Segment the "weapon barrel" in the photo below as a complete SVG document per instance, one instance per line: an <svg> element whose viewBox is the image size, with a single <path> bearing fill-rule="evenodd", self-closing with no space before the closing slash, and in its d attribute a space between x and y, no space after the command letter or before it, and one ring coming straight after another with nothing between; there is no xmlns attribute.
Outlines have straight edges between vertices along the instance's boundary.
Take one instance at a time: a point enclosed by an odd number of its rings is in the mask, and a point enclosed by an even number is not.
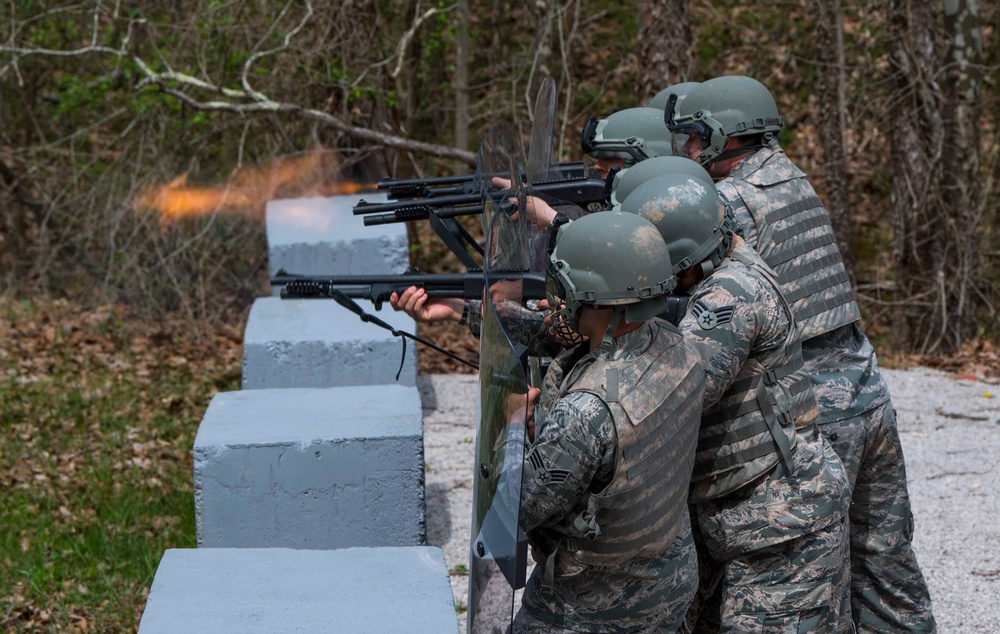
<svg viewBox="0 0 1000 634"><path fill-rule="evenodd" d="M482 213L482 206L447 207L434 210L427 208L368 215L363 218L364 226L370 226L422 220L426 220L432 212L440 218L451 218Z"/></svg>
<svg viewBox="0 0 1000 634"><path fill-rule="evenodd" d="M404 179L385 177L377 182L376 187L380 190L387 190L395 187L418 186L424 186L428 187L444 185L454 185L473 181L475 174L464 174L460 175L453 175L438 177L424 178Z"/></svg>
<svg viewBox="0 0 1000 634"><path fill-rule="evenodd" d="M409 179L384 178L379 181L376 186L378 190L386 193L390 200L404 200L475 193L473 192L475 174L465 174L421 179L417 178ZM552 180L581 179L587 177L587 169L582 161L557 164L551 167L551 176Z"/></svg>
<svg viewBox="0 0 1000 634"><path fill-rule="evenodd" d="M290 274L281 269L271 280L271 285L284 287L281 291L281 299L302 299L330 297L332 291L340 291L352 298L369 299L379 307L394 292L401 293L411 286L423 287L431 298L482 299L486 278L482 271L453 274L427 274L413 273L394 275L305 276ZM499 282L521 282L519 296L524 300L545 298L545 275L541 273L514 271L491 271L489 275L491 284Z"/></svg>
<svg viewBox="0 0 1000 634"><path fill-rule="evenodd" d="M384 191L390 200L406 200L438 197L473 193L473 184L471 180L467 182L453 185L426 185L422 184L390 185L379 191Z"/></svg>
<svg viewBox="0 0 1000 634"><path fill-rule="evenodd" d="M373 213L381 213L402 211L412 207L428 207L433 208L469 205L479 203L481 199L480 193L474 194L463 194L385 203L369 203L363 200L358 203L353 209L354 215L361 215Z"/></svg>

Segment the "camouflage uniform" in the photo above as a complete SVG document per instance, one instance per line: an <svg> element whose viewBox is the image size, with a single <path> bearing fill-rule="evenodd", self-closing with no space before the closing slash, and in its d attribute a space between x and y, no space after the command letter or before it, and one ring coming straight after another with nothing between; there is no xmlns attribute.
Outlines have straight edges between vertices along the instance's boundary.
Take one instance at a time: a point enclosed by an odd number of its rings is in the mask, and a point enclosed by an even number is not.
<svg viewBox="0 0 1000 634"><path fill-rule="evenodd" d="M853 618L861 632L935 632L929 592L911 546L913 527L903 456L888 389L879 371L875 351L856 322L860 317L825 209L805 177L777 145L763 148L737 165L716 187L732 206L738 233L774 268L784 291L792 302L803 338L802 349L807 369L812 377L820 411L819 426L846 467L853 491L850 512L851 595Z"/></svg>
<svg viewBox="0 0 1000 634"><path fill-rule="evenodd" d="M563 348L553 336L544 322L546 312L529 309L515 302L505 301L495 305L504 330L511 338L513 342L524 345L530 354L539 357L555 357ZM477 300L468 301L470 308L468 323L470 332L476 339L480 339L483 303Z"/></svg>
<svg viewBox="0 0 1000 634"><path fill-rule="evenodd" d="M697 587L698 571L686 499L704 391L704 372L697 354L674 327L648 321L637 330L615 338L611 350L601 347L589 352L587 343L559 354L546 376L540 404L547 415L537 426L536 437L524 459L520 523L528 536L537 565L528 581L512 632L677 632ZM608 368L621 367L621 394L603 383ZM642 368L638 379L627 377L628 368Z"/></svg>
<svg viewBox="0 0 1000 634"><path fill-rule="evenodd" d="M704 573L700 601L707 601L714 591L720 607L696 626L698 631L712 631L711 622L718 622L723 632L821 632L850 631L848 590L846 516L849 493L846 474L834 451L817 431L814 422L817 414L808 379L801 375L791 392L806 390L809 406L797 410L790 456L778 460L776 449L771 451L771 467L735 488L715 486L726 477L739 477L740 468L752 464L749 459L734 471L708 471L696 462L692 493L697 522L704 546ZM775 359L796 358L798 343L788 307L759 256L737 237L720 267L691 290L691 307L680 328L699 351L706 366L707 390L697 462L711 460L713 420L732 421L723 425L726 441L734 437L737 449L744 454L756 444L766 450L759 438L740 433L747 417L768 418L742 396L749 374L783 373ZM689 617L692 628L702 605L697 604Z"/></svg>

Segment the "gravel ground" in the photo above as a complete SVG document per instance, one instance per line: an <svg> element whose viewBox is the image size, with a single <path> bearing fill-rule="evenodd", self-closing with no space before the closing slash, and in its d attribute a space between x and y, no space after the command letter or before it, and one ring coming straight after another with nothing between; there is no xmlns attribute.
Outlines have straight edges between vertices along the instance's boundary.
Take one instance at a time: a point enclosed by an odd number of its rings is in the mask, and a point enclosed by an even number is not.
<svg viewBox="0 0 1000 634"><path fill-rule="evenodd" d="M908 371L884 371L898 414L898 424L907 462L909 487L916 521L915 549L930 586L940 633L945 634L1000 632L1000 482L1000 384L959 380L937 371L921 368ZM432 375L419 378L424 410L428 542L444 549L459 612L459 631L464 633L468 578L464 571L468 563L472 497L471 478L475 438L475 424L478 383L475 375Z"/></svg>

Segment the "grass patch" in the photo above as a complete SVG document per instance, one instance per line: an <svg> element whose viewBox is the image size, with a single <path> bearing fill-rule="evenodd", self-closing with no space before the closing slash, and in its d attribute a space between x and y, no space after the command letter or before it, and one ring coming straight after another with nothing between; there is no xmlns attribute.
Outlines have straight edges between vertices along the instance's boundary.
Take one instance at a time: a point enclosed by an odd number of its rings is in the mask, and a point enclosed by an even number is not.
<svg viewBox="0 0 1000 634"><path fill-rule="evenodd" d="M0 303L0 484L5 492L0 503L0 629L11 632L135 631L155 570L165 549L195 546L191 448L200 418L215 391L239 388L240 344L229 332L189 334L182 328L130 320L122 311L111 309L83 312L64 302Z"/></svg>

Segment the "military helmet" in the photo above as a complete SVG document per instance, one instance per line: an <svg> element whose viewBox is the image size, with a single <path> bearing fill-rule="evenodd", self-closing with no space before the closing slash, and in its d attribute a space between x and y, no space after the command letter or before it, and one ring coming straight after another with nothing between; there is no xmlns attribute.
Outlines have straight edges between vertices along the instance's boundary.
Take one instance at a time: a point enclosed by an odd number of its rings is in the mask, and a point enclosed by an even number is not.
<svg viewBox="0 0 1000 634"><path fill-rule="evenodd" d="M686 174L676 173L658 176L639 185L621 203L621 212L638 214L651 222L659 231L665 241L674 262L672 270L674 275L701 262L706 275L718 265L730 245L732 235L725 204L712 184Z"/></svg>
<svg viewBox="0 0 1000 634"><path fill-rule="evenodd" d="M551 307L564 304L554 320L554 328L563 325L575 329L582 305L621 308L628 321L642 321L662 312L666 304L666 296L675 288L677 280L673 273L669 251L659 231L649 220L637 215L610 211L586 216L558 228L547 272L547 296Z"/></svg>
<svg viewBox="0 0 1000 634"><path fill-rule="evenodd" d="M763 135L763 144L771 143L783 126L785 120L779 114L773 97L765 86L753 78L742 76L722 76L703 82L692 90L682 102L678 100L668 100L664 115L667 126L674 133L700 136L704 147L697 161L706 166L721 157L727 139L740 136Z"/></svg>
<svg viewBox="0 0 1000 634"><path fill-rule="evenodd" d="M581 137L581 145L584 153L595 158L613 157L624 159L626 166L657 156L668 156L674 154L671 132L664 123L662 112L651 108L640 107L619 111L601 120L591 117L585 125Z"/></svg>
<svg viewBox="0 0 1000 634"><path fill-rule="evenodd" d="M696 162L690 159L678 156L654 157L653 158L618 172L614 176L611 184L610 201L613 210L620 210L621 203L636 187L649 180L658 176L669 174L682 174L690 176L714 188L713 180L706 170Z"/></svg>
<svg viewBox="0 0 1000 634"><path fill-rule="evenodd" d="M683 82L669 86L658 93L653 97L647 105L647 107L657 109L663 111L671 94L677 95L676 103L678 107L685 97L696 87L701 83L699 82Z"/></svg>

